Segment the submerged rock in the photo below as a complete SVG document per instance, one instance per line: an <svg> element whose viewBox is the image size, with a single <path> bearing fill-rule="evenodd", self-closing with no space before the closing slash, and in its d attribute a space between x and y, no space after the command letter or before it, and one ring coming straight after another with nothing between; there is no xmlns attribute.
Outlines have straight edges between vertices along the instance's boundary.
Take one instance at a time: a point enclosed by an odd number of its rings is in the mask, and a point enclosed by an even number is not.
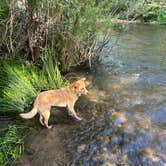
<svg viewBox="0 0 166 166"><path fill-rule="evenodd" d="M88 96L88 99L95 102L100 102L98 103L102 102L108 98L108 94L107 96L106 92L100 90L94 89L90 89L87 98Z"/></svg>
<svg viewBox="0 0 166 166"><path fill-rule="evenodd" d="M120 112L116 112L116 111L111 114L113 115L109 117L112 119L113 119L114 125L117 127L122 127L122 126L126 121L127 123L127 117L126 119L125 115Z"/></svg>
<svg viewBox="0 0 166 166"><path fill-rule="evenodd" d="M144 155L150 155L150 156L154 155L155 152L154 151L151 147L147 147L139 152Z"/></svg>
<svg viewBox="0 0 166 166"><path fill-rule="evenodd" d="M84 151L86 147L86 144L82 144L77 147L77 152L80 153Z"/></svg>
<svg viewBox="0 0 166 166"><path fill-rule="evenodd" d="M152 113L151 117L152 121L153 121L157 123L162 123L166 124L166 107L161 107L163 108L160 108L156 110L154 110L156 111Z"/></svg>

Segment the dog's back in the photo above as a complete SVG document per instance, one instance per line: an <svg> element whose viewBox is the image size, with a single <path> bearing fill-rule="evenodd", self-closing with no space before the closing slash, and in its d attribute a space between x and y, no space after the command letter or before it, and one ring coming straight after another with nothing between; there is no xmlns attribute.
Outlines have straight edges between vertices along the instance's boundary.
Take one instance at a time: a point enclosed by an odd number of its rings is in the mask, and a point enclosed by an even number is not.
<svg viewBox="0 0 166 166"><path fill-rule="evenodd" d="M73 98L74 94L69 87L65 87L65 88L54 90L50 90L42 92L38 95L34 103L34 107L38 108L40 110L38 111L43 111L47 109L50 109L51 106L53 106L66 107L67 103Z"/></svg>

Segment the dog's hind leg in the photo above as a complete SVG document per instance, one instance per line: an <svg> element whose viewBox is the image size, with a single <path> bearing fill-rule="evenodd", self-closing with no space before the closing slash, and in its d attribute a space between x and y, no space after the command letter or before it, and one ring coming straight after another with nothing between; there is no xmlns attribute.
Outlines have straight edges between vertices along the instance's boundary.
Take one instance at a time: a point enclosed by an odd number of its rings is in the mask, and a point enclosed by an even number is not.
<svg viewBox="0 0 166 166"><path fill-rule="evenodd" d="M52 128L51 124L49 127L48 122L50 115L50 110L45 110L47 111L42 112L42 116L44 117L44 124L48 129Z"/></svg>
<svg viewBox="0 0 166 166"><path fill-rule="evenodd" d="M40 113L40 119L39 120L42 126L45 126L44 121L44 119L42 115Z"/></svg>

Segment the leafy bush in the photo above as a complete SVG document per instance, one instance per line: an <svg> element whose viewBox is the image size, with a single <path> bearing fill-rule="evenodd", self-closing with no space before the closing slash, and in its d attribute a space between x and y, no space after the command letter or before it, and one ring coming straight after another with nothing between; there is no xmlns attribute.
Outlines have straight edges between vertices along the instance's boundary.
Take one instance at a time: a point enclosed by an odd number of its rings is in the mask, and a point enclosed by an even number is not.
<svg viewBox="0 0 166 166"><path fill-rule="evenodd" d="M9 7L8 3L9 5L8 0L1 0L0 3L0 21L1 19L6 17L9 11Z"/></svg>
<svg viewBox="0 0 166 166"><path fill-rule="evenodd" d="M110 14L108 8L104 5L102 1L90 0L85 1L85 2L77 0L64 1L58 0L48 0L50 1L43 0L39 1L35 0L20 1L16 0L17 1L7 1L9 8L8 17L2 20L4 23L2 27L2 36L0 36L3 39L0 44L0 55L4 55L6 52L8 57L14 57L18 51L26 60L32 61L36 64L39 59L39 56L41 52L40 47L46 46L52 50L52 56L56 57L60 63L60 69L64 72L68 72L72 66L80 64L84 62L88 59L90 54L94 50L90 48L92 48L95 42L97 32L102 29L103 30L108 28L110 24L110 20L109 18Z"/></svg>
<svg viewBox="0 0 166 166"><path fill-rule="evenodd" d="M128 0L112 0L110 6L111 13L115 16L120 19L125 19L129 20L134 19L141 15L143 13L144 13L145 8L143 4L143 0L132 0L134 1Z"/></svg>
<svg viewBox="0 0 166 166"><path fill-rule="evenodd" d="M118 18L121 19L130 20L134 20L140 18L146 22L150 22L155 21L160 23L161 22L166 22L166 18L165 20L166 15L165 11L166 11L164 6L160 5L160 2L155 1L155 0L147 2L143 0L111 0L111 3L107 5L111 6L110 7L110 10L113 16ZM164 0L163 3L164 5Z"/></svg>
<svg viewBox="0 0 166 166"><path fill-rule="evenodd" d="M166 23L166 9L159 9L158 12L157 21L161 23Z"/></svg>
<svg viewBox="0 0 166 166"><path fill-rule="evenodd" d="M43 56L43 65L41 71L38 71L36 68L29 64L25 64L22 60L15 60L14 62L10 60L6 59L2 60L1 65L1 69L0 76L1 80L0 85L0 94L1 92L0 104L1 110L0 108L0 113L14 113L23 112L24 110L29 108L33 101L33 100L41 90L60 88L65 85L67 84L63 79L58 68L58 66L56 62L54 66L54 62L49 50L45 49L45 53Z"/></svg>
<svg viewBox="0 0 166 166"><path fill-rule="evenodd" d="M22 153L24 149L23 144L23 136L21 135L19 130L21 129L21 128L15 125L9 125L7 129L4 130L4 132L6 132L4 136L0 137L0 165L4 165L2 166L8 165L12 163L18 159Z"/></svg>

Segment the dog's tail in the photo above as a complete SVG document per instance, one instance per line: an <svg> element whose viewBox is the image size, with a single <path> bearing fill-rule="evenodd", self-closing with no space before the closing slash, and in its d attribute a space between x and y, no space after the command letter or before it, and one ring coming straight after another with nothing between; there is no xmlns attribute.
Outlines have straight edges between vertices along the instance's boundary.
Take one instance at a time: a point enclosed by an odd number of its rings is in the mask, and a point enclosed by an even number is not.
<svg viewBox="0 0 166 166"><path fill-rule="evenodd" d="M32 118L37 114L38 110L37 108L33 108L30 112L18 114L23 118L26 119L31 119Z"/></svg>

